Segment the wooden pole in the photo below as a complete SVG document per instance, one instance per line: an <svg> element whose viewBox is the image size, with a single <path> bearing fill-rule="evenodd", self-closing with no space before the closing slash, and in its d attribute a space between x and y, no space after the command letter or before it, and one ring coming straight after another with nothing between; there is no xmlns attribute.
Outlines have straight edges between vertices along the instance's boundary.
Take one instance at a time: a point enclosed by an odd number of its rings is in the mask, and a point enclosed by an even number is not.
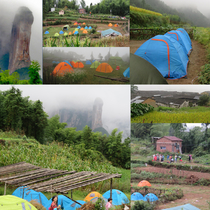
<svg viewBox="0 0 210 210"><path fill-rule="evenodd" d="M73 200L73 190L71 190L71 197Z"/></svg>
<svg viewBox="0 0 210 210"><path fill-rule="evenodd" d="M111 177L110 184L110 197L112 200L112 179Z"/></svg>
<svg viewBox="0 0 210 210"><path fill-rule="evenodd" d="M6 194L6 183L5 181L4 193L5 196Z"/></svg>

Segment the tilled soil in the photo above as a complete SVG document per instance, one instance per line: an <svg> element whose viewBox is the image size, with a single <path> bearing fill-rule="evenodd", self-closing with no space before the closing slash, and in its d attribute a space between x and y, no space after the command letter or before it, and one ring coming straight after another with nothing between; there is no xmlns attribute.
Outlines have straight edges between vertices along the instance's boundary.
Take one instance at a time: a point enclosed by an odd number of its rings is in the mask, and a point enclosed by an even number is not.
<svg viewBox="0 0 210 210"><path fill-rule="evenodd" d="M143 167L135 168L139 171L143 171L159 173L171 175L173 174L173 175L181 177L188 177L192 175L194 175L194 176L199 178L200 179L204 178L205 179L210 179L210 173L197 172L193 171L177 170L176 168L172 169L168 169L159 167L147 166L148 167Z"/></svg>
<svg viewBox="0 0 210 210"><path fill-rule="evenodd" d="M206 55L206 51L203 45L194 40L192 40L192 46L193 50L191 54L190 54L188 67L187 72L187 78L183 78L175 80L166 79L169 84L199 84L198 79L199 72L201 71L201 66L205 65L207 62ZM130 51L131 53L135 53L138 48L147 40L130 40ZM132 72L132 69L131 70Z"/></svg>

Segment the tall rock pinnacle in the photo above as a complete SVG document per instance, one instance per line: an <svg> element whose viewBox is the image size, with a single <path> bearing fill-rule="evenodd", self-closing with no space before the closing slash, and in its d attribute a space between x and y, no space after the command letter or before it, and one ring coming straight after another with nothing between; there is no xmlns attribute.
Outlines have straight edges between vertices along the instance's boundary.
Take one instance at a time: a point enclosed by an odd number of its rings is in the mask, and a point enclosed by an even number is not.
<svg viewBox="0 0 210 210"><path fill-rule="evenodd" d="M101 98L96 98L94 102L93 108L92 121L92 130L93 130L99 127L102 127L102 112L103 102Z"/></svg>
<svg viewBox="0 0 210 210"><path fill-rule="evenodd" d="M12 28L10 44L9 62L9 66L10 74L14 72L15 70L26 67L29 67L31 63L29 51L30 40L31 34L31 26L34 20L34 18L32 12L26 7L20 7L14 19Z"/></svg>

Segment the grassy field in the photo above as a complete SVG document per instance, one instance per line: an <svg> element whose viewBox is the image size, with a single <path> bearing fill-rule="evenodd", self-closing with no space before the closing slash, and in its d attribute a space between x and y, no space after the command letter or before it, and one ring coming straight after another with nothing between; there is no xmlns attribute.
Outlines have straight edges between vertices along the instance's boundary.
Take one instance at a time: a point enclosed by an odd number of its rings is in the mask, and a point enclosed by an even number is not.
<svg viewBox="0 0 210 210"><path fill-rule="evenodd" d="M184 123L182 122L189 123L206 123L210 121L210 111L209 107L201 107L197 106L199 107L191 107L176 109L174 109L170 111L157 111L157 109L149 113L147 113L142 116L136 116L138 117L131 118L131 123L152 123L150 122L157 123Z"/></svg>
<svg viewBox="0 0 210 210"><path fill-rule="evenodd" d="M110 73L106 73L98 72L97 73L96 68L90 68L91 65L88 65L84 64L84 68L80 69L74 69L75 73L69 74L67 79L65 76L62 78L57 77L56 79L54 76L50 75L54 69L56 65L50 65L44 66L43 71L43 83L46 84L58 83L59 84L125 84L125 82L123 82L107 79L102 78L94 76L95 75L111 78L125 78L123 74L124 71L128 68L128 64L124 64L124 62L122 61L116 64L112 64L113 71ZM120 70L115 70L117 66L118 65L120 66ZM126 83L129 84L129 82Z"/></svg>

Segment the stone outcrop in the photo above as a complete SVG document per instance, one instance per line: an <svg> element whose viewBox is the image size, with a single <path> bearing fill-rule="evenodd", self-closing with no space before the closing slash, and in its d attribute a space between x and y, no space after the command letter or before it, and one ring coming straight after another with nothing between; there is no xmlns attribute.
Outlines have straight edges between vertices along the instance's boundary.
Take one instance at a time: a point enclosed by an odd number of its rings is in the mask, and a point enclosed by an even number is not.
<svg viewBox="0 0 210 210"><path fill-rule="evenodd" d="M31 62L30 58L29 49L31 34L31 26L34 20L34 18L32 12L26 7L20 7L15 17L13 23L11 35L10 43L9 64L10 74L14 72L15 70L30 66Z"/></svg>
<svg viewBox="0 0 210 210"><path fill-rule="evenodd" d="M96 128L103 127L102 124L102 112L103 102L101 98L96 98L94 102L93 108L92 121L92 130L95 130Z"/></svg>

